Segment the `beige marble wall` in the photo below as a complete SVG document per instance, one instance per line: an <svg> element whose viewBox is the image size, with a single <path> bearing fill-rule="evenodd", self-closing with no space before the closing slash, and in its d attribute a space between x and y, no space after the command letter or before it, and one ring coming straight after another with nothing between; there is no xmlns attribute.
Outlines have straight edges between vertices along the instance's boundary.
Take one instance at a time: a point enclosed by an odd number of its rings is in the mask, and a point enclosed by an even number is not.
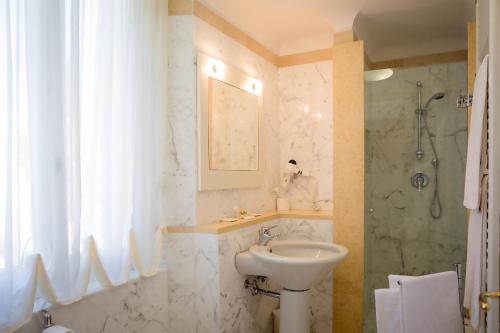
<svg viewBox="0 0 500 333"><path fill-rule="evenodd" d="M333 52L333 140L334 174L333 183L334 241L347 247L350 252L348 258L334 270L334 299L333 322L334 332L362 332L363 314L364 237L364 83L363 79L364 57L363 41L356 41L334 45Z"/></svg>

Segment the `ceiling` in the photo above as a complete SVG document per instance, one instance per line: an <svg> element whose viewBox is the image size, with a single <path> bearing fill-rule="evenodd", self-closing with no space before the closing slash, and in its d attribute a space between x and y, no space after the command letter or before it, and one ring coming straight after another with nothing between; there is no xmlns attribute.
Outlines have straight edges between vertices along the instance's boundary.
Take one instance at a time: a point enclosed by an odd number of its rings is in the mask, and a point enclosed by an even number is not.
<svg viewBox="0 0 500 333"><path fill-rule="evenodd" d="M467 49L467 21L474 21L475 13L474 0L421 0L417 1L397 0L380 0L367 2L360 11L353 24L353 29L358 38L365 40L365 50L371 61L378 61ZM377 5L379 3L384 3L384 7Z"/></svg>
<svg viewBox="0 0 500 333"><path fill-rule="evenodd" d="M280 55L300 52L296 48L318 49L332 46L332 32L350 30L354 19L359 9L359 4L362 0L202 0L201 2L213 11L255 39L276 54Z"/></svg>
<svg viewBox="0 0 500 333"><path fill-rule="evenodd" d="M365 40L367 53L376 60L386 60L388 55L409 56L416 52L434 53L466 48L466 22L474 19L474 0L250 0L200 0L203 4L278 55L283 55L332 47L333 31L354 30L358 37ZM392 50L386 53L380 50Z"/></svg>

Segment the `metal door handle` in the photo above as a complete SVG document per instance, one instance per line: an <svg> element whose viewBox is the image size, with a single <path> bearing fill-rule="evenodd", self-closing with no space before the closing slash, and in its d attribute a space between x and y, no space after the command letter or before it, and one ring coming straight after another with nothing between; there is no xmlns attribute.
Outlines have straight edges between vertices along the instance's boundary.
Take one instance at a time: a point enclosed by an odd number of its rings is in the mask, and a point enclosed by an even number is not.
<svg viewBox="0 0 500 333"><path fill-rule="evenodd" d="M485 312L488 312L490 308L490 306L487 299L490 298L496 299L500 299L500 291L489 291L485 292L482 292L479 297L479 301L481 309Z"/></svg>

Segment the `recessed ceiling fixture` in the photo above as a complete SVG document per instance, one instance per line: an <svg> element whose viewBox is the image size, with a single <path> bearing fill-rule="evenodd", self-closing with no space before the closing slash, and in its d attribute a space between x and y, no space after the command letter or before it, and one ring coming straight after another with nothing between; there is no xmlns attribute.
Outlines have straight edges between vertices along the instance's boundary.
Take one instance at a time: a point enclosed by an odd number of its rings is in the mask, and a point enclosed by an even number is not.
<svg viewBox="0 0 500 333"><path fill-rule="evenodd" d="M394 71L391 69L379 69L381 70L377 70L365 71L364 76L365 81L380 81L389 78L393 75Z"/></svg>

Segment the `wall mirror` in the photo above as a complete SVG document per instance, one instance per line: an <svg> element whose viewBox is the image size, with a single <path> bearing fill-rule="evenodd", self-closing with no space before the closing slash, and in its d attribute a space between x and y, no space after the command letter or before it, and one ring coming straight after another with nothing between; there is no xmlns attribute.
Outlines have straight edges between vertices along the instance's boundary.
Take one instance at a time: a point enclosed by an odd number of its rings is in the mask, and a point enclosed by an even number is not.
<svg viewBox="0 0 500 333"><path fill-rule="evenodd" d="M262 85L261 81L219 60L200 53L198 57L198 93L199 157L199 190L208 190L253 187L260 186L262 178L262 134L260 121L262 102Z"/></svg>

